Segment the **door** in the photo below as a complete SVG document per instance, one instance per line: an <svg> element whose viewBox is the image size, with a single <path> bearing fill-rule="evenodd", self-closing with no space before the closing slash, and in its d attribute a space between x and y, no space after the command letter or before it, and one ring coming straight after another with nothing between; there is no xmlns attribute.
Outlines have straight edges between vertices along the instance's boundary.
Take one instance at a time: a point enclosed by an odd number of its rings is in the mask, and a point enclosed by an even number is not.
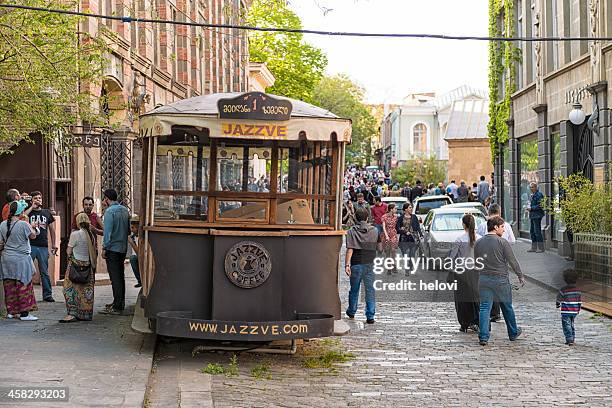
<svg viewBox="0 0 612 408"><path fill-rule="evenodd" d="M55 182L55 209L56 213L61 219L60 242L60 279L64 279L65 272L67 268L67 256L66 251L71 229L72 215L71 204L71 183L67 181Z"/></svg>

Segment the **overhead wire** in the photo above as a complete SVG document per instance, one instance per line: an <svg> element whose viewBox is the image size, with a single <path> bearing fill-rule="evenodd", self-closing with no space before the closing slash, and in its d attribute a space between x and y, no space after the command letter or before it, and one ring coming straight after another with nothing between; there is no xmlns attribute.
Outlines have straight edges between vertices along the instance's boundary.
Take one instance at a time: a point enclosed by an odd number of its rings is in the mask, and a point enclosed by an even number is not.
<svg viewBox="0 0 612 408"><path fill-rule="evenodd" d="M8 8L80 16L85 17L107 19L129 23L154 23L226 29L233 29L262 32L311 34L318 35L348 37L387 38L403 38L424 39L488 41L505 42L545 42L562 41L612 41L612 37L605 36L589 37L500 37L482 36L415 33L378 33L356 32L344 32L316 30L249 26L245 25L202 23L194 22L143 18L127 16L112 16L100 14L82 12L12 4L0 4L0 8Z"/></svg>

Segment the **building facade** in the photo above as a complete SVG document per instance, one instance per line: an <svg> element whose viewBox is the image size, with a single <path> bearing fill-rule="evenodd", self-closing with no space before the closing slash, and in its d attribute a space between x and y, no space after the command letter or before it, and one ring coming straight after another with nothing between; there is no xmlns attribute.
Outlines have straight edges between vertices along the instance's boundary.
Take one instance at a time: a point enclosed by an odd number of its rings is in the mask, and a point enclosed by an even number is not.
<svg viewBox="0 0 612 408"><path fill-rule="evenodd" d="M468 185L479 181L480 176L485 176L489 181L493 171L493 166L491 158L491 150L489 140L487 136L487 130L489 101L485 99L463 99L453 102L444 138L448 145L448 152L447 175L449 181L456 180L457 184L464 179Z"/></svg>
<svg viewBox="0 0 612 408"><path fill-rule="evenodd" d="M217 92L245 92L249 90L249 61L248 42L245 31L227 28L212 29L193 26L156 23L127 23L108 19L86 18L80 24L79 30L107 39L111 47L101 83L88 91L99 97L99 105L107 121L106 127L99 129L82 122L71 127L75 142L83 148L44 143L38 138L35 144L23 143L13 148L15 154L0 158L0 184L5 190L12 186L22 191L42 190L45 200L44 205L54 210L61 220L62 261L59 270L65 271L65 249L70 231L70 217L81 209L81 200L86 196L94 197L97 212L101 210L102 190L115 187L119 194L119 200L136 213L140 207L141 157L138 118L140 114L159 106L181 99ZM80 0L79 10L95 14L188 22L226 24L242 24L252 0ZM30 166L24 179L24 166L33 156L41 162L34 167ZM253 71L266 77L269 72L263 65Z"/></svg>
<svg viewBox="0 0 612 408"><path fill-rule="evenodd" d="M511 106L508 124L509 142L499 147L500 153L495 159L495 185L504 187L497 189L496 198L502 205L505 217L521 235L528 236L529 221L526 209L529 203L529 182L537 182L545 196L555 198L560 194L555 178L581 172L596 183L603 183L611 180L610 167L612 151L610 122L612 118L609 95L612 88L612 42L592 40L588 41L568 41L521 43L519 50L521 57L515 66L516 92L510 95ZM612 0L514 0L514 23L517 35L558 37L608 37L612 26ZM543 223L547 246L557 247L560 253L565 254L569 251L564 224L553 214L547 214ZM574 124L569 121L569 113L577 103L586 116L584 123ZM507 72L500 80L499 88L503 99L504 81L508 80Z"/></svg>

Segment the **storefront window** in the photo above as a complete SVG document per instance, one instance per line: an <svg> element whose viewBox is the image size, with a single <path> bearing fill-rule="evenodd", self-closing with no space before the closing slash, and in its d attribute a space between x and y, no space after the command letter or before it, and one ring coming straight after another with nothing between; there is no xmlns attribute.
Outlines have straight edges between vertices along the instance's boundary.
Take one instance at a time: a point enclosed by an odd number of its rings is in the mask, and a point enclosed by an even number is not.
<svg viewBox="0 0 612 408"><path fill-rule="evenodd" d="M503 147L503 155L502 159L503 163L503 206L502 210L504 219L511 224L514 220L511 205L511 200L510 196L511 192L511 178L510 157L510 153L509 146L507 145Z"/></svg>
<svg viewBox="0 0 612 408"><path fill-rule="evenodd" d="M266 193L270 192L270 179L272 152L272 147L263 147L232 145L228 145L220 143L217 149L217 176L216 191L251 192L257 192Z"/></svg>
<svg viewBox="0 0 612 408"><path fill-rule="evenodd" d="M551 154L552 161L551 165L552 169L552 197L554 204L559 202L559 186L558 179L561 175L560 150L560 135L558 131L554 131L551 135ZM560 218L560 209L558 204L555 204L555 210L552 221L553 223L553 240L562 241L562 230L564 229L564 225Z"/></svg>
<svg viewBox="0 0 612 408"><path fill-rule="evenodd" d="M529 183L534 182L539 183L538 172L538 148L537 139L533 138L519 141L520 173L520 188L519 192L520 196L520 219L519 228L521 231L528 232L530 227L529 213L527 209L530 205L530 194Z"/></svg>

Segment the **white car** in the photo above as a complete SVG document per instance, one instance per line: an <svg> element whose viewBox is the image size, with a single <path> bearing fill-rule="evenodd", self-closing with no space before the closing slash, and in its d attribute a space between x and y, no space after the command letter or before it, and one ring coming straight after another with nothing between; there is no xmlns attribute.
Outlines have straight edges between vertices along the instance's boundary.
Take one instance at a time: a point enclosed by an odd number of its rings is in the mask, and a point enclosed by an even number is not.
<svg viewBox="0 0 612 408"><path fill-rule="evenodd" d="M479 209L472 207L456 207L452 208L450 206L431 210L426 217L423 225L424 233L424 253L426 257L433 258L446 258L457 238L461 236L464 232L462 224L462 217L466 214L471 214L475 217L476 230L480 224L486 222L486 219Z"/></svg>
<svg viewBox="0 0 612 408"><path fill-rule="evenodd" d="M420 223L423 223L425 218L430 210L442 207L449 204L452 204L452 200L449 196L443 195L437 195L433 196L421 196L414 200L413 207L413 212L418 218Z"/></svg>
<svg viewBox="0 0 612 408"><path fill-rule="evenodd" d="M402 214L402 209L404 204L408 201L406 197L400 197L382 197L381 201L387 204L387 205L391 203L395 204L398 216Z"/></svg>

